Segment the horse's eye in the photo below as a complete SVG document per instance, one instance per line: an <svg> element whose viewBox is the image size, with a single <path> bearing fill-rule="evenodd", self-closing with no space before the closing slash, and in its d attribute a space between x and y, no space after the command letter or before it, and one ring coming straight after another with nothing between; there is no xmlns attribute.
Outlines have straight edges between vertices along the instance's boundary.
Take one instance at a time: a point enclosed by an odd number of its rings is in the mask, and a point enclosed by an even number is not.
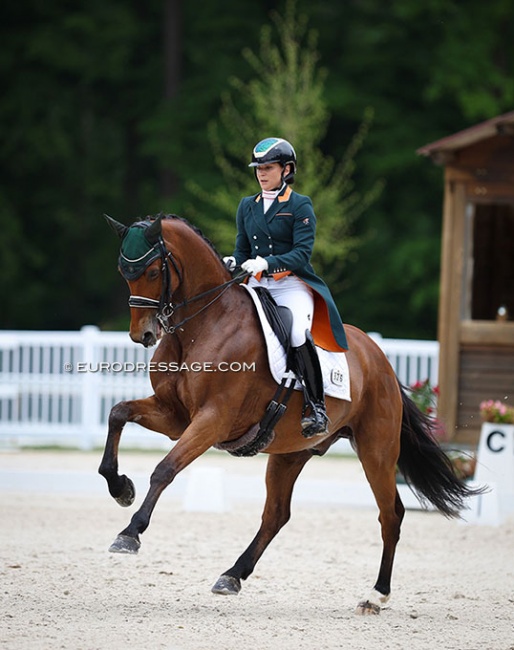
<svg viewBox="0 0 514 650"><path fill-rule="evenodd" d="M147 279L152 281L158 279L160 273L158 269L150 269L147 273Z"/></svg>

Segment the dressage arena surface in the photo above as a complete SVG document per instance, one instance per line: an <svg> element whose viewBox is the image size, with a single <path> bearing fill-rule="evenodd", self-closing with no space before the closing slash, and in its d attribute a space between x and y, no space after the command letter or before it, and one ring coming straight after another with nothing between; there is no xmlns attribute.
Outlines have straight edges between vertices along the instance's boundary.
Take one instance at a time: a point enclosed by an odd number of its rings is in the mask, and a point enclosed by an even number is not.
<svg viewBox="0 0 514 650"><path fill-rule="evenodd" d="M192 467L185 471L160 499L138 556L110 554L107 549L141 501L148 476L163 453L120 451L120 471L134 478L139 491L133 507L123 510L111 499L101 478L96 476L101 451L0 451L1 572L0 647L4 650L84 650L132 648L178 650L272 650L375 649L514 650L514 518L497 527L469 525L446 519L437 513L407 510L397 554L390 605L377 617L355 617L354 606L369 593L378 572L381 544L376 508L369 502L354 503L365 480L357 460L346 457L313 458L300 477L293 501L293 518L272 543L237 597L215 596L209 588L249 544L259 525L263 498L262 485L266 458L238 459L217 453L207 454L192 466L221 470L225 512L204 512L184 508Z"/></svg>

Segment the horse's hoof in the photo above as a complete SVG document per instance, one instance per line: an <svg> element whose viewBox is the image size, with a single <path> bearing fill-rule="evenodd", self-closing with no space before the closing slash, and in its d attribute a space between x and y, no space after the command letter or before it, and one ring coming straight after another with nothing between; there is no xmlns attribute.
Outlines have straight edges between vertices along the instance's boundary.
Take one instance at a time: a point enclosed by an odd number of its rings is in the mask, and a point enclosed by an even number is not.
<svg viewBox="0 0 514 650"><path fill-rule="evenodd" d="M124 535L119 535L109 548L109 552L116 553L137 554L141 544L139 540L135 538Z"/></svg>
<svg viewBox="0 0 514 650"><path fill-rule="evenodd" d="M123 482L123 489L120 495L114 498L119 505L123 507L128 507L132 505L135 499L136 493L134 484L131 479L124 475L120 477Z"/></svg>
<svg viewBox="0 0 514 650"><path fill-rule="evenodd" d="M379 615L381 611L380 605L373 603L368 600L364 601L361 601L358 605L355 611L355 614L364 616L369 615Z"/></svg>
<svg viewBox="0 0 514 650"><path fill-rule="evenodd" d="M226 575L222 575L217 581L211 589L212 593L223 595L238 595L241 589L241 583L240 579L232 576Z"/></svg>
<svg viewBox="0 0 514 650"><path fill-rule="evenodd" d="M385 606L389 600L391 595L390 593L384 594L376 589L373 588L368 598L360 602L355 610L355 614L360 615L379 615L383 606Z"/></svg>

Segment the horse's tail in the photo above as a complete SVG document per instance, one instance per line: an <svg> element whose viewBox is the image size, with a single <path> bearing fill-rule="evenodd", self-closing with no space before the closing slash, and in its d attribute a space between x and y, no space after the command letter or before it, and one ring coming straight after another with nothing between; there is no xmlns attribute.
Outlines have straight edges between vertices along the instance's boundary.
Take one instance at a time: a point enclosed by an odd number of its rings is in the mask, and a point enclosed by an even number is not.
<svg viewBox="0 0 514 650"><path fill-rule="evenodd" d="M401 447L398 467L408 484L415 492L422 503L428 501L447 517L459 517L459 511L466 508L465 500L470 497L482 493L483 489L472 489L456 475L450 460L435 440L431 432L432 424L430 418L421 412L400 384L403 406L403 414L401 430Z"/></svg>

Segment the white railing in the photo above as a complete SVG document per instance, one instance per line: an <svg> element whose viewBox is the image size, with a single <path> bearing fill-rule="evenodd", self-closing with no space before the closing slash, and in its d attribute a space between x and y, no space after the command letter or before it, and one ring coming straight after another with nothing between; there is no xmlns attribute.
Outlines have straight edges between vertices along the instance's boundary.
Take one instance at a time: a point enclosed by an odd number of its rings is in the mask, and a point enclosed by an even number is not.
<svg viewBox="0 0 514 650"><path fill-rule="evenodd" d="M394 369L397 376L403 385L409 386L419 380L423 381L428 379L433 386L437 386L438 380L439 358L439 345L438 341L383 338L380 334L370 331L369 336L378 344L385 353Z"/></svg>
<svg viewBox="0 0 514 650"><path fill-rule="evenodd" d="M113 405L122 400L142 398L152 394L148 373L140 369L151 360L153 352L133 343L126 332L103 332L92 325L75 332L0 331L0 447L35 446L57 445L90 449L104 444L108 415ZM393 339L384 339L377 334L371 334L374 339L386 353L402 383L408 385L418 380L430 379L433 384L437 383L439 346L437 342ZM160 434L148 431L134 424L127 424L122 437L122 446L142 448L170 448L170 441Z"/></svg>

